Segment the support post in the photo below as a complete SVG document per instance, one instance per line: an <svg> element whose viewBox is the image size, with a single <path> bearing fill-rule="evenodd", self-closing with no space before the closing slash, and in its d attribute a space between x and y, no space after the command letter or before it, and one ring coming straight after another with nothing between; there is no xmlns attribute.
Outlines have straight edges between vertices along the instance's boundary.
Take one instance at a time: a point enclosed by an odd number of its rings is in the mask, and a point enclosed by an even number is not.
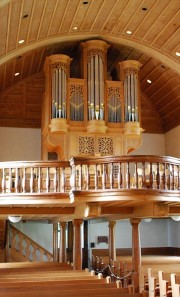
<svg viewBox="0 0 180 297"><path fill-rule="evenodd" d="M114 221L109 221L109 261L111 260L116 261L116 254L115 239L115 228L116 222Z"/></svg>
<svg viewBox="0 0 180 297"><path fill-rule="evenodd" d="M132 218L130 221L130 222L132 226L132 264L134 272L133 273L133 281L134 291L135 293L139 292L139 266L141 266L141 249L140 245L139 228L139 224L141 221L141 219L137 218Z"/></svg>
<svg viewBox="0 0 180 297"><path fill-rule="evenodd" d="M66 261L66 226L67 226L66 222L60 222L60 243L59 258L59 262L61 263L65 263Z"/></svg>
<svg viewBox="0 0 180 297"><path fill-rule="evenodd" d="M54 262L58 262L58 223L54 223L53 226L53 260Z"/></svg>
<svg viewBox="0 0 180 297"><path fill-rule="evenodd" d="M83 221L82 219L76 219L73 221L74 231L73 249L73 264L74 270L82 270L82 255L81 238L81 228Z"/></svg>

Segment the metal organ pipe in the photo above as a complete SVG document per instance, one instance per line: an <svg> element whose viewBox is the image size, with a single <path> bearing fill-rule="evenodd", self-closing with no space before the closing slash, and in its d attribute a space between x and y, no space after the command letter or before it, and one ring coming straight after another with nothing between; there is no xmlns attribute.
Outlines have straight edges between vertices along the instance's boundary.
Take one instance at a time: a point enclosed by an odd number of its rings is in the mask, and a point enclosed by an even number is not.
<svg viewBox="0 0 180 297"><path fill-rule="evenodd" d="M139 81L139 72L141 65L138 61L132 60L127 60L119 63L120 67L121 80L124 82L124 104L125 122L132 122L139 121L139 109L138 111L140 97L139 99L139 85L138 87Z"/></svg>
<svg viewBox="0 0 180 297"><path fill-rule="evenodd" d="M89 111L88 112L89 120L97 119L95 120L103 119L104 115L104 81L103 68L103 64L102 59L100 55L96 54L97 55L92 55L92 56L89 61L87 66L88 84L88 107Z"/></svg>

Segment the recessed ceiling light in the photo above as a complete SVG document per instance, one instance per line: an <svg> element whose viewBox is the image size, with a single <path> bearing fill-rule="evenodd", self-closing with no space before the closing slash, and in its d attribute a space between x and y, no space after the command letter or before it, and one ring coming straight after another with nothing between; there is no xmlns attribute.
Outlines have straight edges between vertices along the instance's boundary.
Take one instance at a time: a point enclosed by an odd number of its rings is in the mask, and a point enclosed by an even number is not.
<svg viewBox="0 0 180 297"><path fill-rule="evenodd" d="M72 30L77 30L79 28L76 26L72 28L74 29Z"/></svg>
<svg viewBox="0 0 180 297"><path fill-rule="evenodd" d="M21 41L20 39L18 43L20 44L24 43L25 40L22 39Z"/></svg>
<svg viewBox="0 0 180 297"><path fill-rule="evenodd" d="M17 76L21 73L18 72L13 75Z"/></svg>
<svg viewBox="0 0 180 297"><path fill-rule="evenodd" d="M149 79L147 79L147 82L150 84L153 82Z"/></svg>
<svg viewBox="0 0 180 297"><path fill-rule="evenodd" d="M128 30L125 32L129 35L133 34L132 33L132 31Z"/></svg>
<svg viewBox="0 0 180 297"><path fill-rule="evenodd" d="M176 56L180 57L178 56L180 56L180 52L176 52L176 54L175 52Z"/></svg>
<svg viewBox="0 0 180 297"><path fill-rule="evenodd" d="M30 15L27 14L23 15L22 19L23 18L24 19L28 17Z"/></svg>

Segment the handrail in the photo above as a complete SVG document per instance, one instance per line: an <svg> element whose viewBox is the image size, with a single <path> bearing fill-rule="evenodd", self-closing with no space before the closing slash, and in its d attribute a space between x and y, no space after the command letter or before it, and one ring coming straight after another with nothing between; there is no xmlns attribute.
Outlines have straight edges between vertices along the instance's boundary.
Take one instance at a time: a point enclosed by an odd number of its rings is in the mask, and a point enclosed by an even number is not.
<svg viewBox="0 0 180 297"><path fill-rule="evenodd" d="M115 156L73 157L70 161L32 161L0 162L0 195L13 194L15 193L22 194L30 193L31 195L35 194L50 193L69 193L72 191L85 191L114 189L117 190L132 189L134 190L145 189L167 191L180 191L180 159L172 157L145 155Z"/></svg>

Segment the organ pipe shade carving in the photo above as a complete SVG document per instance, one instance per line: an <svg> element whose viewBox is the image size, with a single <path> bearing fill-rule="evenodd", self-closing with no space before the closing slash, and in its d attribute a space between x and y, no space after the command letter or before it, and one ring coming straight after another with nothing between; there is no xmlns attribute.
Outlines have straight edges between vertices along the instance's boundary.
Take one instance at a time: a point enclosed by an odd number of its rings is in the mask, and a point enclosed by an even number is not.
<svg viewBox="0 0 180 297"><path fill-rule="evenodd" d="M120 88L116 87L111 87L109 88L108 89L108 104L107 102L108 110L108 122L113 122L115 123L122 122L122 115L121 117L122 112L121 103Z"/></svg>
<svg viewBox="0 0 180 297"><path fill-rule="evenodd" d="M84 89L82 85L73 84L70 88L70 120L73 121L83 121L84 119Z"/></svg>

